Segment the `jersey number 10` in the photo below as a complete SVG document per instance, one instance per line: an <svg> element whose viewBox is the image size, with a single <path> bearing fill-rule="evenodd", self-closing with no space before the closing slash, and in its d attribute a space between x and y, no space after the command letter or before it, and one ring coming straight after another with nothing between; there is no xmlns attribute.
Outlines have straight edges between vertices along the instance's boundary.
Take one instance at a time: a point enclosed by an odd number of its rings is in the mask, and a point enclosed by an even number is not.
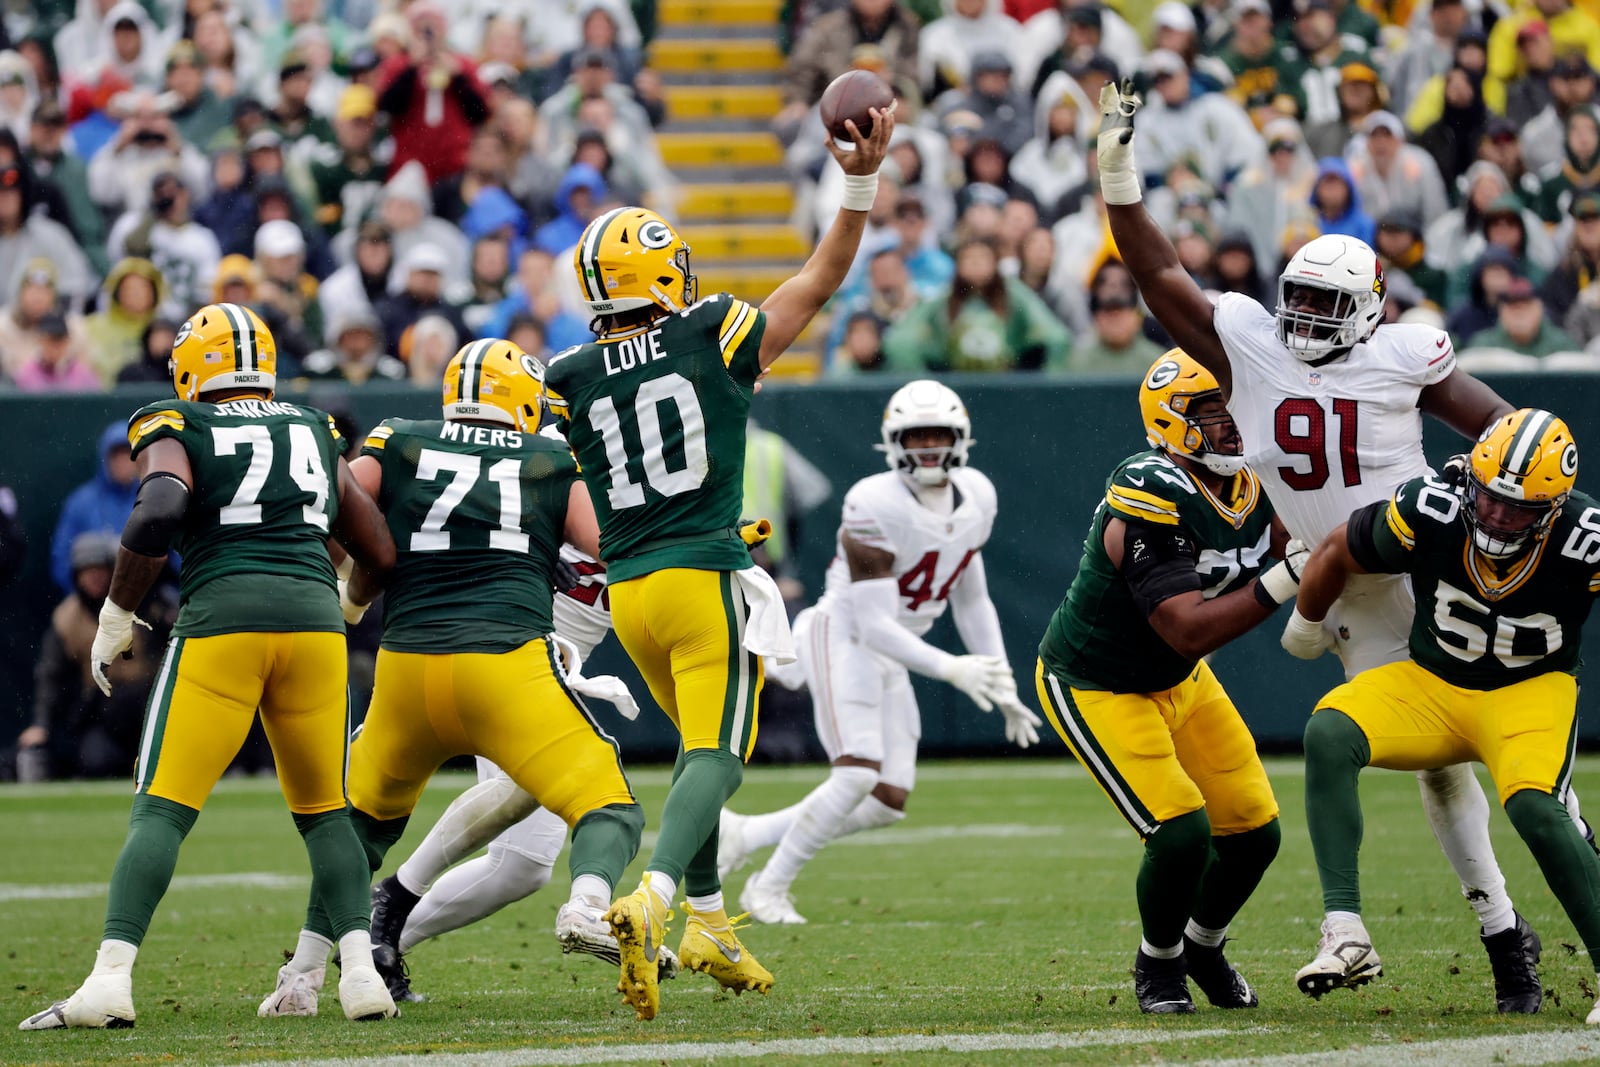
<svg viewBox="0 0 1600 1067"><path fill-rule="evenodd" d="M594 401L589 412L589 422L603 439L609 468L608 504L615 511L644 505L646 485L665 498L699 489L709 471L705 420L692 383L680 374L671 373L642 382L636 394L630 414L643 453L641 457L631 457L623 430L623 418L610 395ZM670 405L681 429L682 467L669 469L667 461L667 443L660 409L663 404ZM630 458L643 467L644 483L635 482L629 471Z"/></svg>
<svg viewBox="0 0 1600 1067"><path fill-rule="evenodd" d="M1301 470L1299 464L1279 466L1278 472L1288 488L1299 491L1314 491L1322 488L1330 478L1330 458L1328 454L1327 414L1321 403L1311 398L1293 397L1281 401L1274 414L1274 439L1280 450L1288 456L1305 456L1309 461L1309 470ZM1347 398L1332 399L1332 416L1338 423L1337 460L1345 487L1360 485L1362 480L1357 451L1357 402Z"/></svg>

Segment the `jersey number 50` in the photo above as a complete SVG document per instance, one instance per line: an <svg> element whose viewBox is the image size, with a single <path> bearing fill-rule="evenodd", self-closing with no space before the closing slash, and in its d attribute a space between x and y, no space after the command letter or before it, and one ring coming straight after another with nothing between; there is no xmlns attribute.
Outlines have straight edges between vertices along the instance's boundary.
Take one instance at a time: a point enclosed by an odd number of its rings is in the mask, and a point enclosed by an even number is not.
<svg viewBox="0 0 1600 1067"><path fill-rule="evenodd" d="M646 485L666 498L698 489L710 471L705 432L705 420L692 383L680 374L670 373L641 383L630 409L620 413L611 396L600 397L590 408L588 420L604 441L609 470L608 502L614 511L644 505ZM673 418L679 424L683 465L677 469L669 469L667 459L668 437L660 408L670 404ZM631 456L623 430L624 418L634 425L643 456ZM629 471L630 462L643 468L644 484L635 481Z"/></svg>

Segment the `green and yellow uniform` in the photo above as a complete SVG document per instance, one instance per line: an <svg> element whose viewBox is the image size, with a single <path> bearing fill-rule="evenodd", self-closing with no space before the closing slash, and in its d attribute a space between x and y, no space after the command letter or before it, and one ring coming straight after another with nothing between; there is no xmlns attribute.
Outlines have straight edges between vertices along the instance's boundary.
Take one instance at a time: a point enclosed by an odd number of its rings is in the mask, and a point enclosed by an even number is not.
<svg viewBox="0 0 1600 1067"><path fill-rule="evenodd" d="M1359 725L1371 748L1370 765L1398 769L1423 769L1476 760L1487 765L1503 803L1520 790L1562 794L1569 783L1576 732L1576 698L1582 626L1600 589L1600 503L1574 491L1546 536L1512 560L1492 561L1474 549L1471 532L1459 517L1463 502L1452 488L1425 476L1403 484L1390 500L1357 511L1348 524L1351 554L1365 570L1411 575L1417 605L1409 640L1410 660L1370 669L1324 696L1316 710L1337 709Z"/></svg>
<svg viewBox="0 0 1600 1067"><path fill-rule="evenodd" d="M738 531L743 502L746 421L760 367L759 352L765 320L761 310L724 294L708 298L650 326L569 349L551 360L545 383L550 409L559 417L589 487L601 528L601 559L607 566L614 629L660 705L679 728L686 749L722 748L746 759L756 737L756 698L761 679L759 659L741 647L747 609L734 572L751 566L749 549Z"/></svg>
<svg viewBox="0 0 1600 1067"><path fill-rule="evenodd" d="M546 807L571 823L601 806L634 803L615 745L568 690L551 643L551 576L563 539L570 493L579 471L564 443L511 428L476 422L390 419L372 430L361 452L381 464L382 478L378 501L397 547L397 564L386 590L384 629L372 703L362 732L351 748L350 800L355 809L384 821L409 815L425 783L441 763L456 754L479 754L493 761Z"/></svg>
<svg viewBox="0 0 1600 1067"><path fill-rule="evenodd" d="M343 809L345 741L348 731L344 627L326 542L338 508L337 470L341 445L330 415L311 408L267 399L239 399L221 403L167 400L142 407L129 421L129 437L135 459L156 440L177 439L187 453L192 479L191 498L175 547L183 559L179 616L151 698L138 758L137 790L198 809L242 745L259 707L291 811L301 815Z"/></svg>
<svg viewBox="0 0 1600 1067"><path fill-rule="evenodd" d="M1205 806L1215 834L1237 834L1257 828L1277 817L1277 806L1247 727L1208 666L1179 654L1154 630L1126 575L1160 544L1192 560L1202 594L1209 599L1245 586L1269 561L1272 510L1255 476L1248 469L1235 476L1221 499L1164 452L1155 450L1132 455L1114 470L1090 526L1078 572L1039 646L1038 695L1053 726L1132 826L1146 838L1165 822ZM1117 518L1130 530L1120 570L1105 549L1106 527Z"/></svg>

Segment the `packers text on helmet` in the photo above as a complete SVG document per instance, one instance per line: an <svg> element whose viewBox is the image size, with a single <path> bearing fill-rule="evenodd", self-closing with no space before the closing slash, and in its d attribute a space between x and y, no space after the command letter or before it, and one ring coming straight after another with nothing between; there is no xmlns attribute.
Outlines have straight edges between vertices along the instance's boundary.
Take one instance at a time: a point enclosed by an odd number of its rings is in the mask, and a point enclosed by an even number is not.
<svg viewBox="0 0 1600 1067"><path fill-rule="evenodd" d="M177 396L192 401L207 393L225 390L265 390L269 395L275 390L276 344L270 330L254 311L237 304L221 303L204 306L182 325L175 336L169 368Z"/></svg>
<svg viewBox="0 0 1600 1067"><path fill-rule="evenodd" d="M1476 548L1486 556L1501 558L1515 555L1545 537L1575 485L1578 450L1566 423L1546 410L1524 408L1500 418L1482 435L1470 454L1464 516Z"/></svg>
<svg viewBox="0 0 1600 1067"><path fill-rule="evenodd" d="M1236 474L1246 466L1243 456L1219 452L1209 431L1233 422L1226 412L1199 420L1191 414L1197 402L1208 398L1223 399L1216 377L1181 349L1173 348L1157 359L1141 383L1139 394L1141 415L1150 445L1173 454L1191 458L1215 474L1226 477Z"/></svg>
<svg viewBox="0 0 1600 1067"><path fill-rule="evenodd" d="M622 207L603 214L588 224L574 252L574 266L584 301L593 315L602 319L652 306L666 313L676 313L696 303L697 281L689 266L689 246L659 214L639 207Z"/></svg>
<svg viewBox="0 0 1600 1067"><path fill-rule="evenodd" d="M527 432L536 432L540 422L544 397L544 366L510 341L490 338L471 342L460 349L446 367L443 379L443 418L453 420L482 420L503 423Z"/></svg>

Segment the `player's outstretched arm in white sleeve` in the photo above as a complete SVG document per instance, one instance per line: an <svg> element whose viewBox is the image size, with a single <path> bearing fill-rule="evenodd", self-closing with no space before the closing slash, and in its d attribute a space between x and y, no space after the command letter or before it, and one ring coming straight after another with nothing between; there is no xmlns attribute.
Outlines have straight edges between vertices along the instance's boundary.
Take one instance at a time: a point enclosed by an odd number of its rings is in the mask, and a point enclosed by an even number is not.
<svg viewBox="0 0 1600 1067"><path fill-rule="evenodd" d="M1014 676L1007 661L997 612L988 591L985 565L981 553L973 556L951 594L950 601L956 627L968 652L991 658L1005 665L1009 689L991 696L1004 717L1006 738L1023 749L1039 742L1037 728L1043 723L1019 698Z"/></svg>

